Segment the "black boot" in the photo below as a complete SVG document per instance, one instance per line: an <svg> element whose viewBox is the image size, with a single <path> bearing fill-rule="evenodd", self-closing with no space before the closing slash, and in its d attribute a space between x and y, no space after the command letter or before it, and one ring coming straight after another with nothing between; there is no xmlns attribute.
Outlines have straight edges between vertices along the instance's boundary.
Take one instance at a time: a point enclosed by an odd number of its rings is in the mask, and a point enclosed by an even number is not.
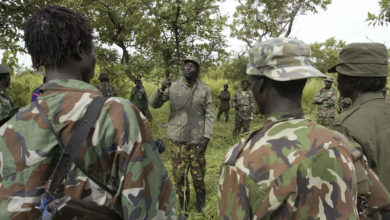
<svg viewBox="0 0 390 220"><path fill-rule="evenodd" d="M198 212L204 214L205 204L205 191L201 192L197 192L196 194L197 208Z"/></svg>
<svg viewBox="0 0 390 220"><path fill-rule="evenodd" d="M228 122L229 117L227 116L225 120L225 122Z"/></svg>

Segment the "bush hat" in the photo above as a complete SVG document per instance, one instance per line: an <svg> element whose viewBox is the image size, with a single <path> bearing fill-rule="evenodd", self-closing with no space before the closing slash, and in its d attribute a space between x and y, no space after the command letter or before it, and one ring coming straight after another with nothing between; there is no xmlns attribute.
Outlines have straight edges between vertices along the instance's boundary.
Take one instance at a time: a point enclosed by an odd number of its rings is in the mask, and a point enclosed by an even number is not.
<svg viewBox="0 0 390 220"><path fill-rule="evenodd" d="M364 77L386 77L388 74L388 54L386 46L382 44L378 43L353 43L344 47L340 52L340 62L329 69L328 72L337 72L344 75Z"/></svg>

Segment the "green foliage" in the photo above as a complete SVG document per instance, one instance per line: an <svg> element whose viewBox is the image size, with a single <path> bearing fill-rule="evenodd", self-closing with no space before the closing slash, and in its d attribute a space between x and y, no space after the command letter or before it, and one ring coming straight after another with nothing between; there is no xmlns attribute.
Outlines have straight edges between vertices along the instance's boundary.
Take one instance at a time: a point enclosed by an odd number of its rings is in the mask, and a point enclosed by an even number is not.
<svg viewBox="0 0 390 220"><path fill-rule="evenodd" d="M311 46L312 54L312 60L315 67L323 73L326 73L330 67L331 67L339 62L339 55L340 51L346 44L346 42L341 40L336 40L335 37L331 37L324 42L316 42L310 45Z"/></svg>
<svg viewBox="0 0 390 220"><path fill-rule="evenodd" d="M377 26L375 25L382 26L387 25L390 21L390 1L388 0L380 0L379 2L380 10L379 14L376 14L368 12L367 21L368 21L370 25Z"/></svg>
<svg viewBox="0 0 390 220"><path fill-rule="evenodd" d="M317 13L318 9L325 9L331 2L331 0L265 0L261 1L253 0L241 0L236 8L233 18L233 22L230 27L231 29L231 36L243 41L250 47L255 43L263 40L263 38L280 36L283 32L286 37L290 34L294 20L297 15L309 13Z"/></svg>
<svg viewBox="0 0 390 220"><path fill-rule="evenodd" d="M29 70L26 70L22 72L14 75L11 79L11 84L8 90L10 92L12 99L13 97L14 104L15 106L19 106L21 107L27 105L30 101L32 96L32 92L37 88L42 85L43 77L43 75L37 72Z"/></svg>

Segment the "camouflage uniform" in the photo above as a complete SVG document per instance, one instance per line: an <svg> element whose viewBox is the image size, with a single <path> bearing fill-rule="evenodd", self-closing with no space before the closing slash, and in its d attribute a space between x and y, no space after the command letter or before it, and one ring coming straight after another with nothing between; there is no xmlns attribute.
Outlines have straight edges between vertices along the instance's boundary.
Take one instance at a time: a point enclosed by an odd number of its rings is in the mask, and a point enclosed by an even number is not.
<svg viewBox="0 0 390 220"><path fill-rule="evenodd" d="M59 187L58 195L65 194L73 197L95 202L99 205L110 207L126 219L162 219L174 217L176 201L175 192L159 154L152 144L152 138L149 130L141 116L139 111L126 100L116 97L107 99L95 125L77 157L82 158L85 169L102 184L117 193L113 196L106 192L86 176L81 170L73 166L65 182L65 186ZM61 151L54 136L43 120L38 110L31 104L24 107L10 120L0 128L0 219L36 219L40 214L38 209L33 208L35 204L43 195L50 175ZM40 89L44 92L39 96L38 100L54 129L65 143L69 140L77 122L82 116L94 97L99 96L100 92L94 87L84 82L76 80L51 80Z"/></svg>
<svg viewBox="0 0 390 220"><path fill-rule="evenodd" d="M130 100L147 118L152 119L152 115L150 113L148 106L148 100L146 92L144 88L143 87L139 88L140 87L134 87L131 92L130 96Z"/></svg>
<svg viewBox="0 0 390 220"><path fill-rule="evenodd" d="M332 125L336 114L335 103L336 105L337 95L337 89L333 87L329 88L330 89L323 88L317 92L317 93L314 97L314 103L318 105L317 122L322 125L327 127Z"/></svg>
<svg viewBox="0 0 390 220"><path fill-rule="evenodd" d="M0 119L2 119L8 116L8 115L14 107L12 99L10 95L7 91L0 91Z"/></svg>
<svg viewBox="0 0 390 220"><path fill-rule="evenodd" d="M107 82L103 82L105 83L101 83L96 86L97 89L101 92L104 97L110 97L117 96L117 94L115 88Z"/></svg>
<svg viewBox="0 0 390 220"><path fill-rule="evenodd" d="M361 152L359 145L337 132L328 129L304 117L303 112L293 114L288 112L269 114L261 129L247 136L227 152L223 161L219 186L219 219L359 219L356 203L358 187L356 180L354 162L351 158L351 150ZM248 75L259 75L277 81L285 81L315 77L325 77L322 73L312 67L308 59L310 55L310 47L302 42L294 39L282 38L277 38L262 42L254 47L249 52L249 62L247 70ZM373 172L369 169L365 160L360 158L356 163L362 166L363 176L368 177L367 183L371 191L371 196L368 201L371 206L379 206L390 203L390 195L379 181Z"/></svg>
<svg viewBox="0 0 390 220"><path fill-rule="evenodd" d="M214 116L212 98L210 88L204 83L198 80L192 87L188 86L184 78L175 82L163 92L159 89L150 97L149 104L154 108L158 108L162 106L164 102L169 100L170 104L170 115L168 121L167 137L171 140L171 158L176 188L179 197L184 197L184 189L189 194L189 188L187 176L189 170L191 170L195 191L200 193L205 191L204 177L206 168L205 154L200 152L199 148L199 144L204 137L210 139L213 131L213 126Z"/></svg>
<svg viewBox="0 0 390 220"><path fill-rule="evenodd" d="M230 101L230 93L227 89L227 91L223 90L218 97L220 99L220 103L219 110L217 116L217 120L219 120L221 115L224 113L225 113L226 122L227 122L229 117Z"/></svg>
<svg viewBox="0 0 390 220"><path fill-rule="evenodd" d="M254 100L252 91L248 90L245 91L241 89L239 89L235 94L234 98L232 100L232 108L236 108L235 117L235 125L233 133L235 135L239 135L240 131L242 127L243 129L244 134L245 132L249 131L250 120L253 118L254 106Z"/></svg>
<svg viewBox="0 0 390 220"><path fill-rule="evenodd" d="M337 106L337 111L339 114L345 111L347 111L352 104L352 102L351 98L347 97L342 97L340 96L337 103L338 103Z"/></svg>

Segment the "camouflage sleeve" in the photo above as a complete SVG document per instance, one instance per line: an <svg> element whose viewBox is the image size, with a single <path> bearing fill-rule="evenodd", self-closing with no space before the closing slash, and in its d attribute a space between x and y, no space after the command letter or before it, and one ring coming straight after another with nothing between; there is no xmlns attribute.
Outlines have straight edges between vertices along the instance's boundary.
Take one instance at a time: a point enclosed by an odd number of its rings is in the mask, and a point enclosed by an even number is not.
<svg viewBox="0 0 390 220"><path fill-rule="evenodd" d="M12 106L9 105L8 100L3 100L1 97L0 99L0 119L7 117L9 113L12 109Z"/></svg>
<svg viewBox="0 0 390 220"><path fill-rule="evenodd" d="M232 100L231 101L232 107L235 108L239 107L237 101L237 96L238 96L237 92L236 92Z"/></svg>
<svg viewBox="0 0 390 220"><path fill-rule="evenodd" d="M335 106L337 98L337 90L333 88L332 91L331 95L330 97L326 97L326 100L324 100L324 104L327 106Z"/></svg>
<svg viewBox="0 0 390 220"><path fill-rule="evenodd" d="M214 110L210 88L208 88L206 99L204 105L204 115L205 119L204 132L203 137L210 139L212 135L213 131L214 115Z"/></svg>
<svg viewBox="0 0 390 220"><path fill-rule="evenodd" d="M322 92L322 89L318 91L315 95L313 99L314 104L321 104L323 101L323 97L320 95L322 95L321 90Z"/></svg>
<svg viewBox="0 0 390 220"><path fill-rule="evenodd" d="M122 141L123 145L121 147L123 151L118 151L116 156L117 174L116 178L118 181L118 188L116 196L113 201L120 198L123 212L124 219L170 219L176 216L174 212L176 205L175 191L168 177L168 174L158 152L152 145L153 141L149 130L144 120L140 116L140 112L133 107L134 114L128 114L128 123L134 125L128 127L128 131L125 130L123 134L129 133L128 137L123 137Z"/></svg>
<svg viewBox="0 0 390 220"><path fill-rule="evenodd" d="M219 184L219 219L319 219L329 217L329 219L356 219L358 215L355 203L356 199L356 186L354 182L355 177L353 164L348 155L348 151L340 151L337 149L330 149L321 152L319 155L309 158L294 166L279 176L272 176L273 172L269 173L268 178L262 179L256 182L245 174L244 171L234 166L223 164L221 171L221 176Z"/></svg>
<svg viewBox="0 0 390 220"><path fill-rule="evenodd" d="M371 213L376 212L376 210L381 210L383 209L390 210L390 195L386 188L378 177L375 173L368 165L367 159L366 159L364 155L362 160L360 160L362 165L365 169L367 173L368 180L369 194L367 201L368 206Z"/></svg>
<svg viewBox="0 0 390 220"><path fill-rule="evenodd" d="M165 91L161 91L160 88L152 94L149 100L149 105L154 108L160 108L165 102L169 100L169 89L168 87Z"/></svg>

